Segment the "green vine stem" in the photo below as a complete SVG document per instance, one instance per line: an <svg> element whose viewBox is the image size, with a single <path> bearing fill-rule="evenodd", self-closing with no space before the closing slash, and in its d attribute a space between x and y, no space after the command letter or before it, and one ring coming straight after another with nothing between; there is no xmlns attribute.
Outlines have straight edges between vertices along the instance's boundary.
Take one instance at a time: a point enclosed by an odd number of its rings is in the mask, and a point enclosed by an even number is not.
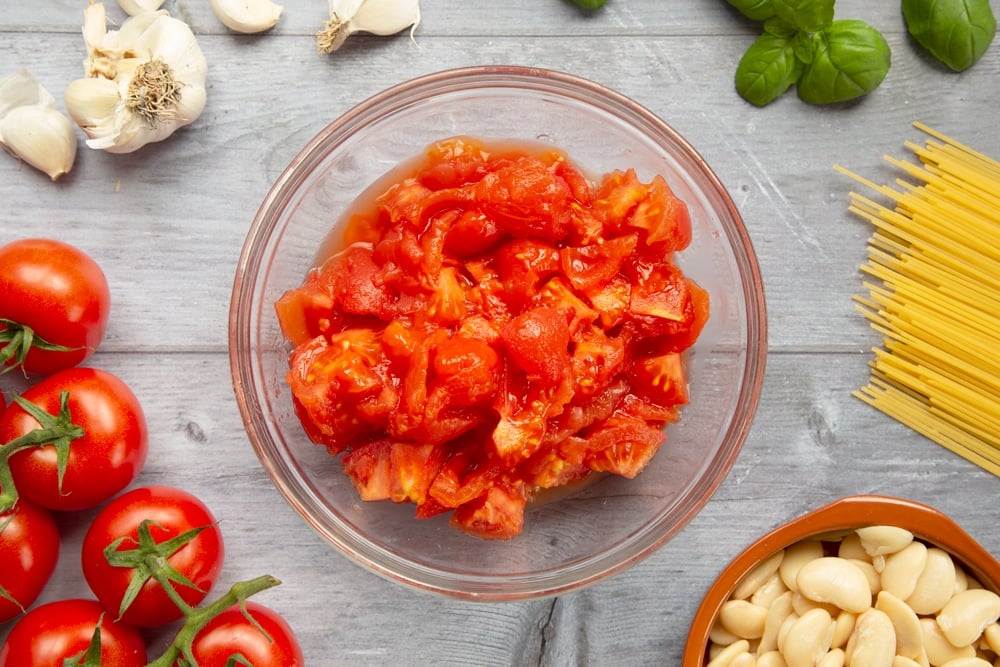
<svg viewBox="0 0 1000 667"><path fill-rule="evenodd" d="M270 575L264 575L253 579L233 584L227 593L204 607L192 608L181 600L169 581L160 581L161 585L174 602L178 604L185 614L184 624L175 636L171 645L161 656L149 663L146 667L172 667L180 659L183 664L193 666L198 664L193 655L193 642L200 631L214 618L227 609L238 604L246 616L252 620L245 607L245 602L250 596L280 584L278 579Z"/></svg>
<svg viewBox="0 0 1000 667"><path fill-rule="evenodd" d="M0 514L10 511L16 503L18 494L10 468L9 459L19 452L30 448L51 445L56 449L57 454L59 483L61 488L62 478L67 465L70 445L72 441L82 437L85 433L84 429L72 422L69 407L69 391L63 391L60 395L60 409L58 415L51 415L41 408L20 396L13 397L14 402L36 419L40 426L7 443L0 448Z"/></svg>

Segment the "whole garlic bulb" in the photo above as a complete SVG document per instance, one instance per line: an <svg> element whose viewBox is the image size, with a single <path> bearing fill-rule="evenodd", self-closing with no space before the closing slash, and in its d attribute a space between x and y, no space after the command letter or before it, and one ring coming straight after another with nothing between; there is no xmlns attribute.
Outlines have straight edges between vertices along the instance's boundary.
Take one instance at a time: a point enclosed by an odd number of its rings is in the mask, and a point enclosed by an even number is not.
<svg viewBox="0 0 1000 667"><path fill-rule="evenodd" d="M190 27L164 10L141 13L129 18L115 31L107 31L105 10L103 3L93 3L85 9L83 32L88 54L84 61L85 77L71 82L65 93L66 111L88 136L87 146L113 153L129 153L149 143L165 140L177 129L193 122L203 111L206 101L207 62Z"/></svg>
<svg viewBox="0 0 1000 667"><path fill-rule="evenodd" d="M54 181L72 169L77 149L77 139L74 127L70 119L56 108L55 99L26 69L22 69L0 83L0 145L16 157L44 172Z"/></svg>

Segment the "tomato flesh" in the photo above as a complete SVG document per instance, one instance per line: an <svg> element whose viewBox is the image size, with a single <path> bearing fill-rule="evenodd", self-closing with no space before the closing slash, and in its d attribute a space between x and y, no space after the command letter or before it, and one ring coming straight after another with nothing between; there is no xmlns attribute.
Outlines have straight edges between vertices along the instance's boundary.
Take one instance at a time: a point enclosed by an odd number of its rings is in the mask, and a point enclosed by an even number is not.
<svg viewBox="0 0 1000 667"><path fill-rule="evenodd" d="M349 211L344 238L350 241L275 303L280 324L292 344L287 379L306 435L338 456L362 499L415 504L418 519L450 512L453 526L480 537L507 539L523 531L525 509L540 490L580 482L590 474L607 472L631 478L643 471L664 441L664 426L676 420L689 397L683 353L695 343L710 313L709 296L672 261L692 241L689 211L661 176L643 183L634 170L613 172L592 185L563 153L549 149L488 145L470 138L453 138L431 146L422 161L398 172L372 206Z"/></svg>

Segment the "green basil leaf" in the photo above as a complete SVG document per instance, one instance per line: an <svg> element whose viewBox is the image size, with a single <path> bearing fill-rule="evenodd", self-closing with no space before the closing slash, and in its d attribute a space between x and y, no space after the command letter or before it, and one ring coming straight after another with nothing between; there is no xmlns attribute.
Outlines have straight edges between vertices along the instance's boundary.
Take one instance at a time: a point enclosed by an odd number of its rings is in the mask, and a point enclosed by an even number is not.
<svg viewBox="0 0 1000 667"><path fill-rule="evenodd" d="M813 61L806 66L797 84L798 95L803 101L813 104L826 104L846 101L865 95L879 86L888 72L891 63L890 48L881 34L875 28L860 20L836 20L828 29L813 34Z"/></svg>
<svg viewBox="0 0 1000 667"><path fill-rule="evenodd" d="M995 36L997 24L988 0L902 0L902 9L909 33L919 44L938 60L954 71L962 71L972 66L985 52Z"/></svg>
<svg viewBox="0 0 1000 667"><path fill-rule="evenodd" d="M797 59L806 64L812 63L813 59L813 39L810 33L799 31L794 36L792 40L792 47Z"/></svg>
<svg viewBox="0 0 1000 667"><path fill-rule="evenodd" d="M773 7L776 15L784 21L800 30L811 32L822 30L830 26L834 19L834 0L772 0Z"/></svg>
<svg viewBox="0 0 1000 667"><path fill-rule="evenodd" d="M727 0L729 4L736 8L748 18L757 21L765 21L776 14L772 5L772 0Z"/></svg>
<svg viewBox="0 0 1000 667"><path fill-rule="evenodd" d="M790 40L796 36L800 31L795 27L787 23L778 17L773 17L765 21L763 27L764 31L773 35Z"/></svg>
<svg viewBox="0 0 1000 667"><path fill-rule="evenodd" d="M756 39L746 52L739 63L736 74L736 89L743 98L757 106L764 106L783 94L798 78L802 70L802 64L795 56L791 40L765 32Z"/></svg>

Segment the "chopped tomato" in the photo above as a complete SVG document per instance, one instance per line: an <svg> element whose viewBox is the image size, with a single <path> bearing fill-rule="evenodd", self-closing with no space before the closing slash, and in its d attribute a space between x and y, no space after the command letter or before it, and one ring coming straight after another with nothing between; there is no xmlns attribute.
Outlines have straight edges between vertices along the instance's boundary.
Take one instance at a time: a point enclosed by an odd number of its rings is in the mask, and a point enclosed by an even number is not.
<svg viewBox="0 0 1000 667"><path fill-rule="evenodd" d="M549 307L538 307L523 313L506 324L501 330L501 336L507 350L516 364L525 371L529 379L540 383L544 386L557 385L565 376L568 367L567 352L570 337L568 324L565 314L559 310Z"/></svg>
<svg viewBox="0 0 1000 667"><path fill-rule="evenodd" d="M476 499L457 508L452 517L452 522L468 533L491 539L508 539L522 532L527 498L520 486L515 487L497 484L492 486L482 495Z"/></svg>
<svg viewBox="0 0 1000 667"><path fill-rule="evenodd" d="M634 389L643 396L660 405L669 406L687 404L689 396L685 365L681 353L673 352L659 356L636 359L630 377Z"/></svg>
<svg viewBox="0 0 1000 667"><path fill-rule="evenodd" d="M650 462L664 440L664 435L661 429L640 418L625 414L613 416L588 434L590 452L587 458L587 463L592 470L602 472L611 472L631 479L638 475Z"/></svg>
<svg viewBox="0 0 1000 667"><path fill-rule="evenodd" d="M445 451L440 445L380 440L359 447L344 455L342 462L345 472L351 479L363 500L390 500L397 503L410 502L417 504L423 503L427 496L428 491L444 460Z"/></svg>
<svg viewBox="0 0 1000 667"><path fill-rule="evenodd" d="M275 304L283 331L292 344L287 379L305 433L340 459L362 499L414 504L419 519L451 512L451 525L480 537L508 539L523 530L525 508L540 491L578 483L597 471L633 477L644 469L664 441L663 427L679 419L679 409L689 401L684 352L694 344L709 317L709 295L674 264L674 256L691 242L688 210L659 175L643 183L634 169L612 172L593 185L561 152L550 148L534 151L458 137L430 146L424 159L400 168L380 195L362 199L345 217L344 246Z"/></svg>
<svg viewBox="0 0 1000 667"><path fill-rule="evenodd" d="M646 231L645 244L656 247L658 252L667 253L682 250L690 244L692 234L690 216L686 204L675 196L663 178L657 174L649 185L646 197L640 201L628 222L629 225Z"/></svg>

